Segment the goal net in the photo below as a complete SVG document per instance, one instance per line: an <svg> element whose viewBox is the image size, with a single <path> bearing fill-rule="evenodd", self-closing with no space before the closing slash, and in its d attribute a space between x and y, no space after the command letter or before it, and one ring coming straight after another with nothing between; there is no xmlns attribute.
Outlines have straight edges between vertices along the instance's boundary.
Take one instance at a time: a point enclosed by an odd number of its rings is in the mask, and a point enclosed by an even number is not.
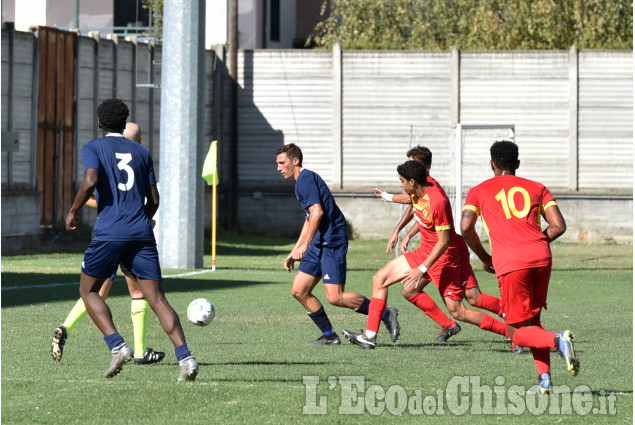
<svg viewBox="0 0 635 425"><path fill-rule="evenodd" d="M515 141L515 124L469 124L459 123L456 127L427 125L425 126L411 125L408 149L420 145L428 147L432 153L432 166L429 174L436 179L444 189L451 203L456 230L459 232L461 213L465 198L470 188L493 176L489 161L490 157L489 149L493 142L499 140L508 140ZM480 219L476 230L480 233Z"/></svg>

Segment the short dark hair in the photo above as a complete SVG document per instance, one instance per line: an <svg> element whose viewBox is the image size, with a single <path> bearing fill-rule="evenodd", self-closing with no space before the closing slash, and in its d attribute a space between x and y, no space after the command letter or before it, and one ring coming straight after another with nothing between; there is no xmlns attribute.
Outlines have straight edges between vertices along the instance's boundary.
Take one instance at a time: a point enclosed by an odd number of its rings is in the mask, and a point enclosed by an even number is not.
<svg viewBox="0 0 635 425"><path fill-rule="evenodd" d="M125 128L127 119L129 115L129 110L126 104L120 99L106 99L97 107L97 115L102 128L105 132L117 132L121 133Z"/></svg>
<svg viewBox="0 0 635 425"><path fill-rule="evenodd" d="M419 161L423 163L427 167L431 167L432 158L432 154L430 150L425 146L417 145L417 146L408 150L407 155L408 158L414 158Z"/></svg>
<svg viewBox="0 0 635 425"><path fill-rule="evenodd" d="M404 179L409 180L413 179L417 182L422 185L427 184L427 171L425 166L421 163L413 160L409 160L402 164L397 167L397 171Z"/></svg>
<svg viewBox="0 0 635 425"><path fill-rule="evenodd" d="M490 150L491 159L499 170L515 170L518 162L519 153L517 145L513 142L506 140L496 141L492 144Z"/></svg>
<svg viewBox="0 0 635 425"><path fill-rule="evenodd" d="M299 166L302 166L303 156L301 149L296 145L293 142L282 147L277 151L276 155L279 155L283 153L287 155L290 159L297 158L299 159Z"/></svg>

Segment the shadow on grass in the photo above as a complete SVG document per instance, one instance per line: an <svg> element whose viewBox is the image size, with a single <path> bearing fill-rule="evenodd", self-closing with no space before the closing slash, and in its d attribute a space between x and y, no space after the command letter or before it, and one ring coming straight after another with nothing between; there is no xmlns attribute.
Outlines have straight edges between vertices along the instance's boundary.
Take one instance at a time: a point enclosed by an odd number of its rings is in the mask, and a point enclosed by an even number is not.
<svg viewBox="0 0 635 425"><path fill-rule="evenodd" d="M268 246L264 246L261 248L245 247L226 245L217 245L217 256L220 258L229 256L266 257L276 256L289 253L290 249L286 246L280 247ZM210 253L206 253L208 256Z"/></svg>
<svg viewBox="0 0 635 425"><path fill-rule="evenodd" d="M79 274L55 274L56 283L50 282L52 275L40 274L30 274L2 273L2 293L1 304L2 308L7 307L49 302L53 302L69 300L75 300L79 298ZM243 280L237 281L225 280L170 278L162 281L163 290L169 298L169 293L178 292L201 291L271 284L277 282ZM123 277L118 276L110 292L110 296L124 296L129 294ZM26 275L29 279L28 283L24 281Z"/></svg>
<svg viewBox="0 0 635 425"><path fill-rule="evenodd" d="M219 235L217 241L217 256L254 256L258 257L267 256L274 256L290 252L290 245L294 244L296 240L289 238L272 237L236 234ZM205 238L204 255L211 255L211 239Z"/></svg>
<svg viewBox="0 0 635 425"><path fill-rule="evenodd" d="M471 347L473 343L467 342L453 342L448 344L444 343L432 343L410 344L405 344L401 343L390 345L389 344L383 345L379 345L378 348L389 348L393 349L408 348L413 348L417 349L426 348L445 348L466 347Z"/></svg>
<svg viewBox="0 0 635 425"><path fill-rule="evenodd" d="M591 394L595 396L600 396L605 397L611 394L619 395L623 395L632 394L634 390L627 390L607 389L587 391L583 389L575 389L571 391L558 391L557 384L554 387L554 393L551 395L565 395L582 394L586 393Z"/></svg>
<svg viewBox="0 0 635 425"><path fill-rule="evenodd" d="M285 361L281 362L269 361L242 361L240 362L231 362L209 363L198 363L200 364L212 366L286 366L305 365L309 366L318 365L324 365L331 364L328 362L301 362Z"/></svg>
<svg viewBox="0 0 635 425"><path fill-rule="evenodd" d="M596 267L588 266L590 267L570 268L552 268L552 272L556 271L559 272L573 272L590 271L594 272L607 271L628 271L632 270L632 267Z"/></svg>
<svg viewBox="0 0 635 425"><path fill-rule="evenodd" d="M606 396L610 394L623 395L629 394L633 394L633 390L618 390L614 389L606 390L608 389L604 389L600 390L597 390L591 391L591 395L592 394L596 396Z"/></svg>
<svg viewBox="0 0 635 425"><path fill-rule="evenodd" d="M247 379L225 378L216 378L209 380L212 382L228 382L233 384L242 382L249 383L258 382L267 383L271 382L276 383L276 382L301 384L301 381L297 379Z"/></svg>

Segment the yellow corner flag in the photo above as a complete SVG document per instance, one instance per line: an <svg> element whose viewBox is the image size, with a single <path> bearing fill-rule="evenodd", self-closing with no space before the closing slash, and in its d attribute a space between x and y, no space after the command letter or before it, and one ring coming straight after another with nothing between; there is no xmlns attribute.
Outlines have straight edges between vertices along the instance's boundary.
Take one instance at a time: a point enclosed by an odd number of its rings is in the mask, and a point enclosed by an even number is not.
<svg viewBox="0 0 635 425"><path fill-rule="evenodd" d="M217 207L217 197L216 195L218 182L217 163L217 147L218 143L216 140L211 143L210 148L203 165L202 176L208 184L213 186L212 195L212 242L211 240L212 248L212 271L215 271L216 265L216 249L217 219L216 215Z"/></svg>
<svg viewBox="0 0 635 425"><path fill-rule="evenodd" d="M217 146L218 142L216 140L211 143L209 151L206 157L203 165L202 176L204 178L208 185L214 185L214 186L218 184L217 161Z"/></svg>

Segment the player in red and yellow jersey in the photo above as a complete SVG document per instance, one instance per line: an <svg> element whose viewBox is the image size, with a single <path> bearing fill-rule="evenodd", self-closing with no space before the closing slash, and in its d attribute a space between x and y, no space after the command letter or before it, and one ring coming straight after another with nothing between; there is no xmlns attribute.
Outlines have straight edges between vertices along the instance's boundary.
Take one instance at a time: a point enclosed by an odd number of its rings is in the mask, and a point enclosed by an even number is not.
<svg viewBox="0 0 635 425"><path fill-rule="evenodd" d="M531 349L538 371L539 392L551 393L552 385L550 370L550 349L557 349L565 359L570 373L575 377L579 370L579 360L575 354L573 344L574 336L568 329L557 334L541 328L540 309L545 308L552 262L552 258L549 243L563 234L566 229L566 223L553 197L546 187L540 183L516 176L515 172L519 165L517 144L509 141L498 141L491 146L491 166L495 177L472 188L468 193L462 214L461 229L466 242L483 262L483 269L497 275L501 294L501 304L509 335L515 344ZM490 237L492 256L485 250L475 230L475 224L479 214ZM543 215L549 226L541 232L540 219Z"/></svg>
<svg viewBox="0 0 635 425"><path fill-rule="evenodd" d="M480 291L477 280L470 263L470 254L463 237L454 232L452 237L458 250L459 262L461 273L461 281L466 299L470 305L487 310L498 315L500 314L500 299ZM442 330L433 343L443 343L460 331L460 326L442 312L431 297L423 291L415 291L411 288L403 288L402 295L440 325ZM427 180L429 184L443 190L439 183L429 175L432 161L432 153L427 147L418 145L408 150L407 157L411 160L418 161L424 165L428 174ZM389 239L386 253L391 252L395 247L399 237L399 233L412 219L414 214L412 208L408 208ZM375 187L375 195L388 202L411 204L411 198L405 193L393 195ZM504 329L504 324L485 313L479 325L483 330ZM399 248L403 253L407 252L409 242L418 230L418 226L414 225L404 238ZM523 348L512 346L512 353L521 353Z"/></svg>
<svg viewBox="0 0 635 425"><path fill-rule="evenodd" d="M380 269L373 279L373 296L371 300L366 330L360 334L344 330L344 334L349 341L364 348L375 348L380 319L385 307L388 294L388 287L401 280L406 288L411 288L420 293L430 280L434 281L451 314L457 319L478 325L482 319L483 312L466 308L462 302L464 295L461 283L457 249L453 242L454 227L450 202L441 188L428 183L426 167L416 161L408 161L397 168L402 188L411 198L415 217L421 233L421 244L419 248L396 258ZM505 331L502 323L498 332L504 335Z"/></svg>

